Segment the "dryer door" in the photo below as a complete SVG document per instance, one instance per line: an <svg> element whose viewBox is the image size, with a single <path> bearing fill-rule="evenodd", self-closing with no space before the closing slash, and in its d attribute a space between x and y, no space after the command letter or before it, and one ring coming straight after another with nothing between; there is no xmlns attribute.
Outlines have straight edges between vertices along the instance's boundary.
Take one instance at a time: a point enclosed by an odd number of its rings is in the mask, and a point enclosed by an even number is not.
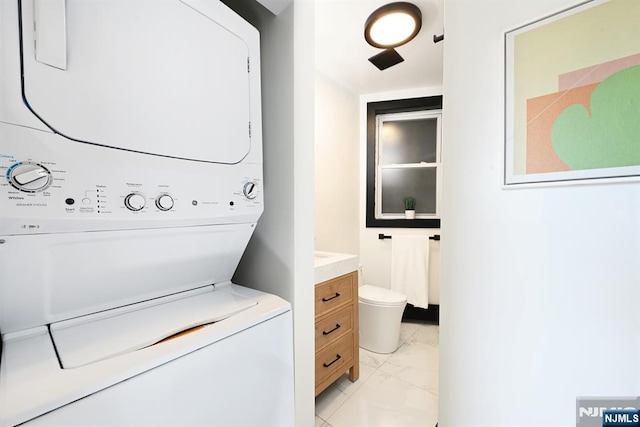
<svg viewBox="0 0 640 427"><path fill-rule="evenodd" d="M24 98L30 110L52 130L71 140L138 152L210 162L234 164L242 160L250 151L250 102L259 102L259 94L251 92L248 58L256 56L254 78L258 78L259 38L257 31L220 2L206 2L206 10L201 7L203 2L188 0L22 0L21 5L22 49Z"/></svg>

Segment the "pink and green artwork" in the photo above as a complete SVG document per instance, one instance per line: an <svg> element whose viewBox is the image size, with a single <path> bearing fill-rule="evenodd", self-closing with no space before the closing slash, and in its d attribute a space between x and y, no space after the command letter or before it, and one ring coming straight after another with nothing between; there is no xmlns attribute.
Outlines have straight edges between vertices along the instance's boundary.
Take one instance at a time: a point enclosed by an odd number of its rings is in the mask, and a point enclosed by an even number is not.
<svg viewBox="0 0 640 427"><path fill-rule="evenodd" d="M507 33L506 102L505 184L510 184L640 176L640 24L640 0L611 0L607 1L594 1Z"/></svg>

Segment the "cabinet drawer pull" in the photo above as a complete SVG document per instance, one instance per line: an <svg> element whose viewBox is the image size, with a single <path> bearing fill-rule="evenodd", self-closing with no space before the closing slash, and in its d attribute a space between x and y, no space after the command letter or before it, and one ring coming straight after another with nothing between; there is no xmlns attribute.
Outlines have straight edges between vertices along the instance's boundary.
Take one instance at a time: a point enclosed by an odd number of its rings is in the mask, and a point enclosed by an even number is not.
<svg viewBox="0 0 640 427"><path fill-rule="evenodd" d="M327 298L322 298L323 303L324 302L327 302L340 296L340 293L336 292L334 296Z"/></svg>
<svg viewBox="0 0 640 427"><path fill-rule="evenodd" d="M341 326L340 324L336 323L336 326L332 329L328 331L323 331L323 335L328 335L333 332L340 328Z"/></svg>
<svg viewBox="0 0 640 427"><path fill-rule="evenodd" d="M324 368L329 367L336 362L341 359L341 356L338 354L336 354L336 358L334 360L327 364L328 363L323 363Z"/></svg>

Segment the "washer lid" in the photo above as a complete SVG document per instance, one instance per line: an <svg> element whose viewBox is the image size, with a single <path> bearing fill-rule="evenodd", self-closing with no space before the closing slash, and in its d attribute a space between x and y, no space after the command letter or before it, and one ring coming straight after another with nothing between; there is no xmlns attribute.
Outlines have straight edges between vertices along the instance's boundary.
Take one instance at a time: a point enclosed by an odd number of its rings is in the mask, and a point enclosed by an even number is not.
<svg viewBox="0 0 640 427"><path fill-rule="evenodd" d="M358 293L360 301L376 305L402 305L406 303L407 299L405 295L393 290L369 285L365 285L358 288Z"/></svg>
<svg viewBox="0 0 640 427"><path fill-rule="evenodd" d="M63 369L75 368L134 351L150 346L182 333L188 333L191 329L217 322L258 304L257 300L241 296L226 289L216 290L211 286L90 315L51 324L50 331Z"/></svg>
<svg viewBox="0 0 640 427"><path fill-rule="evenodd" d="M239 163L251 150L250 128L252 105L261 101L252 81L259 78L259 36L257 31L221 3L168 0L34 0L22 2L22 54L24 99L30 110L54 132L74 141L150 154L201 161L231 164Z"/></svg>

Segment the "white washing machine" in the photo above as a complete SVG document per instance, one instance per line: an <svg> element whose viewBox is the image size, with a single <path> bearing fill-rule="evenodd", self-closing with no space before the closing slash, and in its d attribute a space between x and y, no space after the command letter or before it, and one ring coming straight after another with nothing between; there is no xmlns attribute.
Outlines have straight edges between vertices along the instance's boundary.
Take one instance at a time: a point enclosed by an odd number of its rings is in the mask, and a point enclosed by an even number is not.
<svg viewBox="0 0 640 427"><path fill-rule="evenodd" d="M0 0L0 331L2 338L0 369L0 426L29 425L132 425L283 426L294 425L292 319L289 302L230 282L263 209L259 53L259 32L217 0Z"/></svg>

